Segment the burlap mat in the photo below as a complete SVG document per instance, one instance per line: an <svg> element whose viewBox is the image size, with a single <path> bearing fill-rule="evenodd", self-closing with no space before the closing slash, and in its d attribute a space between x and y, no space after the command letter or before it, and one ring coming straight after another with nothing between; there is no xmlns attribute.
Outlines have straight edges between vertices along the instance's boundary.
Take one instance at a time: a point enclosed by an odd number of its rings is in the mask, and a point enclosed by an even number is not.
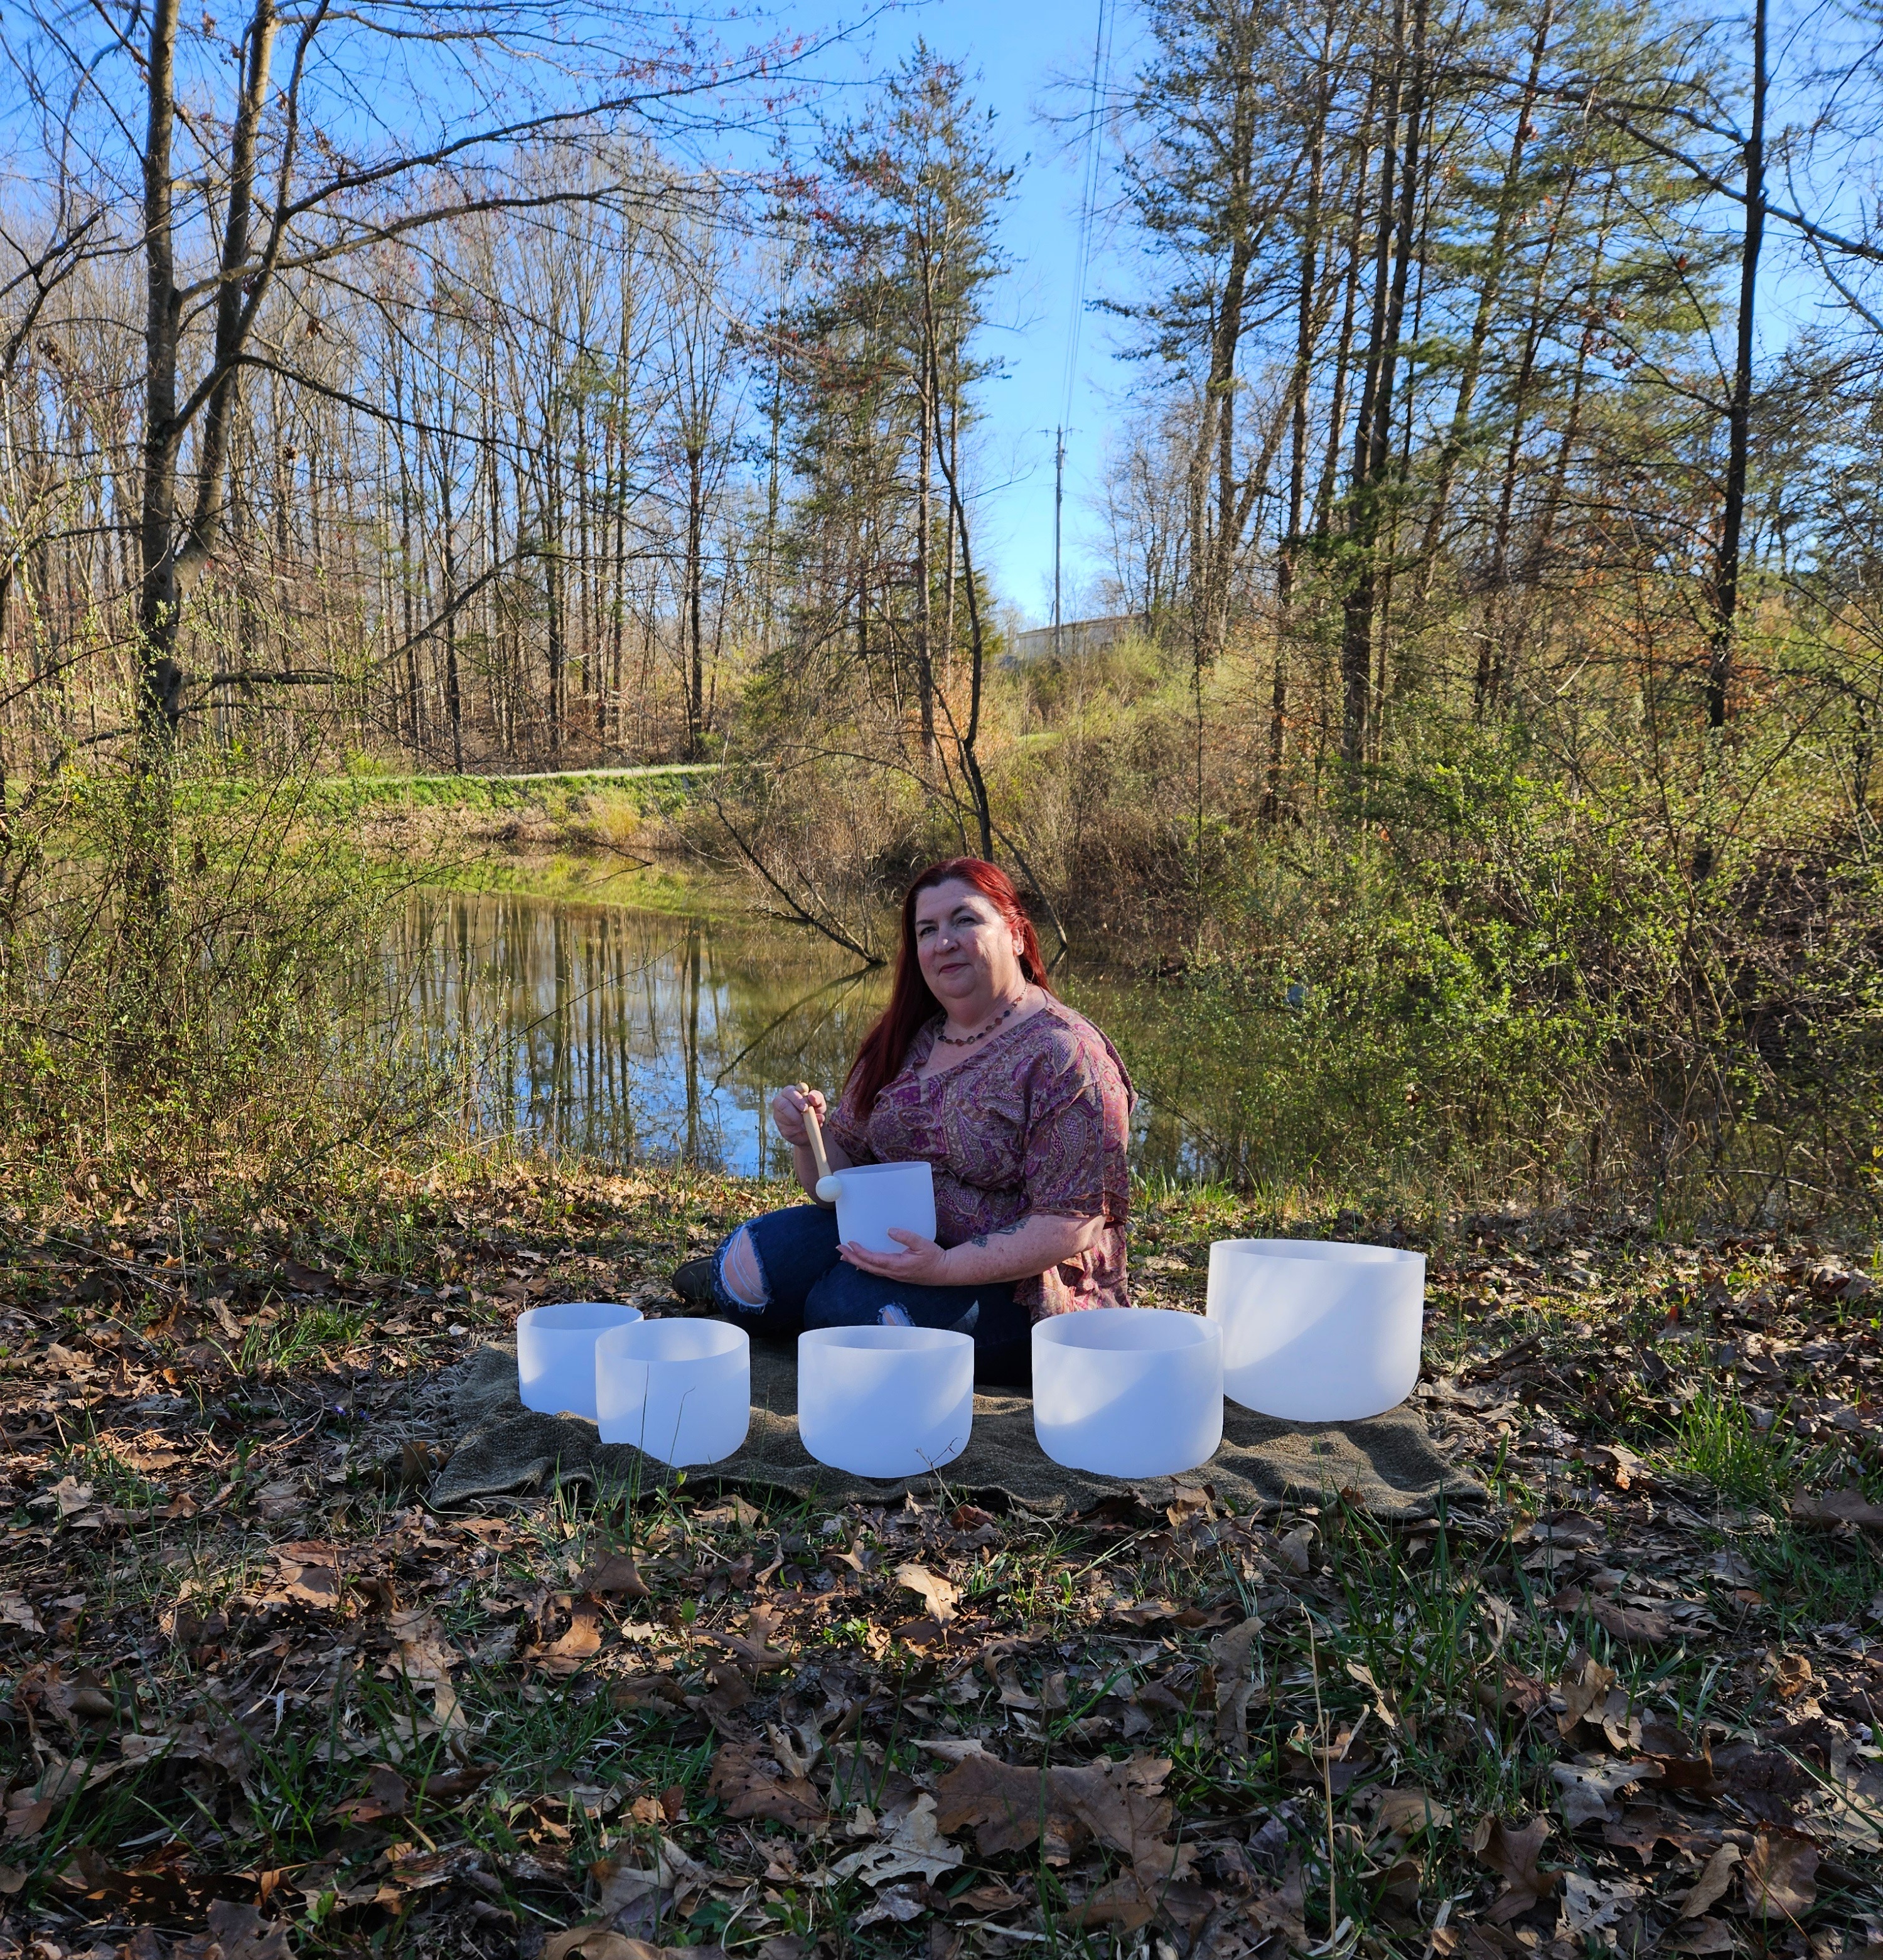
<svg viewBox="0 0 1883 1960"><path fill-rule="evenodd" d="M1209 1484L1220 1503L1240 1514L1272 1512L1286 1503L1323 1503L1338 1492L1388 1522L1430 1517L1439 1503L1482 1503L1483 1485L1439 1452L1418 1411L1405 1404L1372 1420L1344 1424L1295 1425L1226 1405L1224 1442L1208 1465L1182 1478L1131 1483L1062 1468L1043 1455L1035 1437L1030 1398L1004 1392L977 1394L969 1446L940 1474L887 1483L860 1478L816 1462L800 1445L796 1418L796 1357L791 1348L754 1341L752 1348L752 1420L746 1443L730 1459L687 1473L689 1481L776 1491L830 1502L899 1500L906 1492L1001 1498L1040 1516L1074 1514L1120 1493L1137 1491L1150 1503L1168 1503L1173 1481ZM650 1488L669 1481L674 1473L627 1445L603 1444L592 1422L525 1411L520 1401L514 1348L495 1344L477 1351L441 1383L454 1446L428 1495L440 1509L534 1493L555 1481L615 1489Z"/></svg>

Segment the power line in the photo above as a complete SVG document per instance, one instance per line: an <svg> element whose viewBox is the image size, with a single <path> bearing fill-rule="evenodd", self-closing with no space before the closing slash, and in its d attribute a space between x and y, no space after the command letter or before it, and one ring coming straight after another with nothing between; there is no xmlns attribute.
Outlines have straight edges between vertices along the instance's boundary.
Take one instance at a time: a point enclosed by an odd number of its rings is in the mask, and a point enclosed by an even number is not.
<svg viewBox="0 0 1883 1960"><path fill-rule="evenodd" d="M1062 387L1062 413L1056 431L1054 524L1053 645L1055 661L1061 653L1061 529L1066 428L1069 425L1077 375L1102 151L1099 133L1101 105L1108 81L1111 33L1115 16L1115 0L1098 0L1093 63L1089 90L1076 269L1073 283Z"/></svg>
<svg viewBox="0 0 1883 1960"><path fill-rule="evenodd" d="M1070 419L1077 365L1102 157L1099 135L1101 105L1108 81L1111 37L1115 17L1115 0L1098 0L1093 63L1089 90L1077 252L1068 329L1063 387L1062 428Z"/></svg>

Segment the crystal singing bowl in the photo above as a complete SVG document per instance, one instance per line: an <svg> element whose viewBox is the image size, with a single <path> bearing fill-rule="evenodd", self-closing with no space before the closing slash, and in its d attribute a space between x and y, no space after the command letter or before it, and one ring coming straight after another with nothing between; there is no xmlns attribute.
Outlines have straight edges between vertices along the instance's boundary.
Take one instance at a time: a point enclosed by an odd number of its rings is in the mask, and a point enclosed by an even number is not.
<svg viewBox="0 0 1883 1960"><path fill-rule="evenodd" d="M973 1417L973 1344L966 1334L917 1328L869 1325L806 1331L798 1338L798 1413L803 1447L817 1460L851 1474L876 1479L914 1476L955 1459L967 1446Z"/></svg>
<svg viewBox="0 0 1883 1960"><path fill-rule="evenodd" d="M518 1318L516 1332L520 1398L526 1408L550 1413L568 1412L596 1420L595 1343L603 1331L641 1320L640 1309L612 1303L579 1302L550 1305L529 1309Z"/></svg>
<svg viewBox="0 0 1883 1960"><path fill-rule="evenodd" d="M716 1462L734 1453L746 1440L751 1416L750 1344L746 1331L718 1320L646 1320L608 1330L595 1343L596 1395L601 1441L630 1444L670 1466Z"/></svg>
<svg viewBox="0 0 1883 1960"><path fill-rule="evenodd" d="M1258 1238L1217 1242L1210 1248L1207 1314L1223 1334L1225 1392L1232 1400L1261 1414L1297 1421L1350 1421L1377 1415L1404 1400L1417 1381L1420 1357L1426 1259L1422 1254L1379 1246Z"/></svg>
<svg viewBox="0 0 1883 1960"><path fill-rule="evenodd" d="M1223 1427L1223 1348L1218 1329L1200 1316L1164 1309L1112 1308L1069 1312L1043 1319L1032 1329L1035 1435L1045 1455L1061 1465L1105 1475L1137 1478L1175 1475L1205 1463L1220 1445Z"/></svg>
<svg viewBox="0 0 1883 1960"><path fill-rule="evenodd" d="M877 1252L898 1252L906 1249L888 1236L891 1227L932 1239L937 1231L932 1168L927 1162L916 1160L844 1168L819 1181L818 1196L835 1203L839 1239Z"/></svg>

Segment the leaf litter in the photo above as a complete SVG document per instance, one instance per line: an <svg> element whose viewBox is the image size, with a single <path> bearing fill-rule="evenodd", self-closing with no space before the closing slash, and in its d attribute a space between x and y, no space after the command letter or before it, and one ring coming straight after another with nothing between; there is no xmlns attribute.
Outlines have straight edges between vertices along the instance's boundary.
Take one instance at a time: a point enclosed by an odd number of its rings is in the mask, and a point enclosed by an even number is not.
<svg viewBox="0 0 1883 1960"><path fill-rule="evenodd" d="M1489 1484L1488 1509L1388 1529L1338 1494L1262 1518L1226 1516L1201 1472L1161 1510L1127 1500L1055 1522L946 1499L825 1510L694 1478L673 1493L561 1491L476 1517L433 1515L422 1494L449 1450L439 1372L538 1300L605 1296L659 1308L660 1276L750 1208L752 1187L517 1167L447 1187L392 1188L395 1220L196 1221L132 1211L11 1222L0 1394L10 1500L0 1615L8 1742L0 1847L0 1952L45 1960L275 1960L326 1948L598 1960L1016 1952L1037 1941L1199 1960L1315 1951L1563 1959L1597 1951L1834 1956L1883 1943L1883 1784L1875 1699L1883 1689L1883 1474L1873 1420L1879 1348L1874 1289L1837 1258L1761 1240L1687 1249L1598 1234L1573 1219L1460 1233L1433 1247L1423 1408L1436 1437ZM1186 1255L1141 1288L1150 1303L1198 1306L1206 1243L1258 1222L1181 1195L1150 1209L1134 1233Z"/></svg>

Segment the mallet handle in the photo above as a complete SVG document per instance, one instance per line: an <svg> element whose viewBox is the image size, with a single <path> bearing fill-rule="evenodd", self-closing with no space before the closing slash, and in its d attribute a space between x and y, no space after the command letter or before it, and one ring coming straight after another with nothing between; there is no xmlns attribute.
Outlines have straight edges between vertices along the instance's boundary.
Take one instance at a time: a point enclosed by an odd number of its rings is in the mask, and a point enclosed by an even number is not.
<svg viewBox="0 0 1883 1960"><path fill-rule="evenodd" d="M810 1147L819 1180L828 1178L831 1172L820 1123L815 1109L807 1105L803 1113ZM800 1094L808 1093L808 1083L800 1082L794 1086Z"/></svg>

